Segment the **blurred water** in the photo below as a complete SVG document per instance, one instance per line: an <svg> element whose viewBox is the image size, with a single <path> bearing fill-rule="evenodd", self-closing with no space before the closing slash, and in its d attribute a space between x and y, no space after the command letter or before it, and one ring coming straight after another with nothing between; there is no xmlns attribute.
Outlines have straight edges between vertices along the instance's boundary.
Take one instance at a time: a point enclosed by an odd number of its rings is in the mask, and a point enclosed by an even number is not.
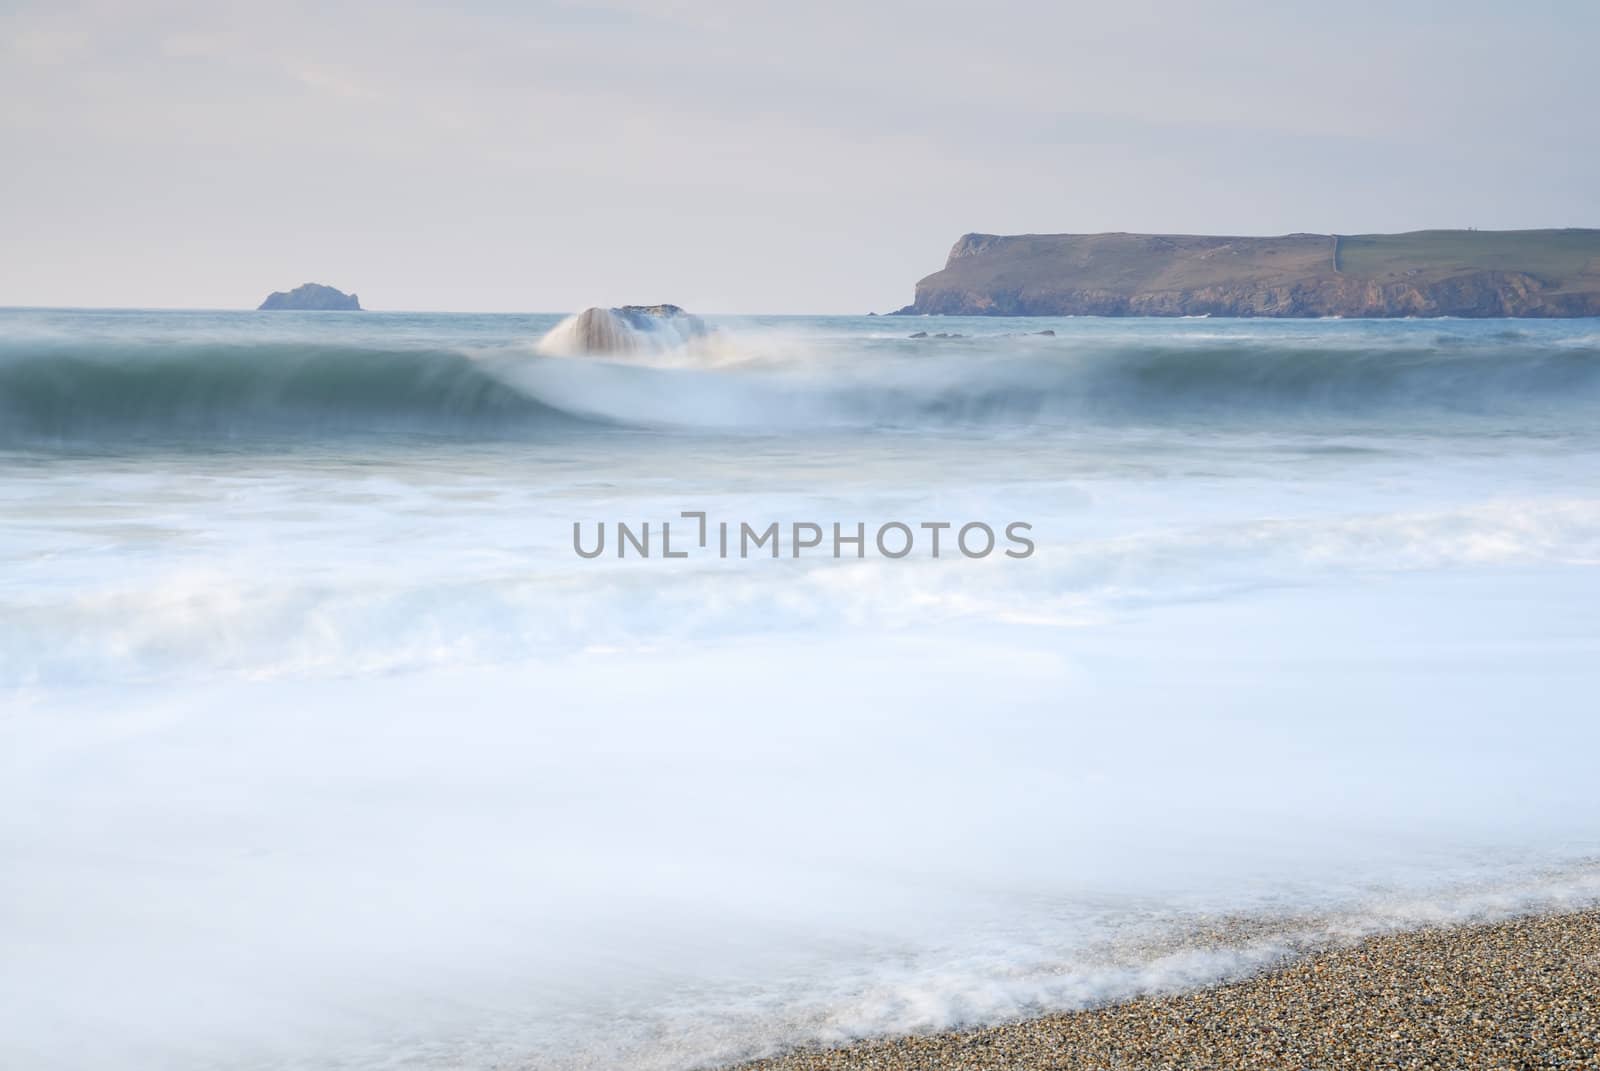
<svg viewBox="0 0 1600 1071"><path fill-rule="evenodd" d="M1598 890L1595 690L1600 606L1600 332L1593 322L1310 322L749 318L720 321L713 346L606 361L540 352L558 317L59 312L0 311L0 846L0 1064L38 1067L696 1066L802 1042L1001 1018L1248 970L1280 945L1180 955L1125 944L1185 932L1198 918L1245 911L1349 930L1583 902ZM797 558L579 559L571 525L676 520L684 509L747 523L1028 522L1038 550L1030 557Z"/></svg>

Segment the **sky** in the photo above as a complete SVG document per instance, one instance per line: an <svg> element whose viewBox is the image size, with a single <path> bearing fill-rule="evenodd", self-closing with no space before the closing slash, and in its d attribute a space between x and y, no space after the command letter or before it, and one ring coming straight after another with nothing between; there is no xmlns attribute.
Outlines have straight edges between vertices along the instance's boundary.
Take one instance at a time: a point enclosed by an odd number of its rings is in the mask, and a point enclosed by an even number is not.
<svg viewBox="0 0 1600 1071"><path fill-rule="evenodd" d="M369 309L560 312L597 304L673 302L704 313L856 313L900 307L964 232L1356 233L1442 227L1600 226L1600 3L1566 2L1120 3L762 0L454 3L0 2L0 305L251 308L272 291L314 280L356 292Z"/></svg>

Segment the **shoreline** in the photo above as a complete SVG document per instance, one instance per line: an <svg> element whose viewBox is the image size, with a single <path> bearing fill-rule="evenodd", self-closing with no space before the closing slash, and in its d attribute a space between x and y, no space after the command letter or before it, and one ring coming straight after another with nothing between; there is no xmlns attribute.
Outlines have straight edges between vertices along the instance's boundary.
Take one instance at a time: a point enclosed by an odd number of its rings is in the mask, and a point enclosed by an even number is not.
<svg viewBox="0 0 1600 1071"><path fill-rule="evenodd" d="M896 1071L1057 1069L1340 1068L1580 1068L1600 1065L1600 906L1489 922L1408 930L1371 936L1347 945L1313 950L1242 980L985 1027L858 1042L836 1048L800 1050L734 1065L728 1071Z"/></svg>

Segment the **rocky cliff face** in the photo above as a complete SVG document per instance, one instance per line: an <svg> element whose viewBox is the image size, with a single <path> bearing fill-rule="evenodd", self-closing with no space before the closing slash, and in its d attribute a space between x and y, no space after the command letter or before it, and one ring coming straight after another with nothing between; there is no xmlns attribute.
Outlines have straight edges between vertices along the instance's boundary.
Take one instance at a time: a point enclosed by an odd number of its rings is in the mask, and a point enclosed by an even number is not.
<svg viewBox="0 0 1600 1071"><path fill-rule="evenodd" d="M1070 315L1137 316L1316 317L1561 317L1600 316L1600 295L1546 294L1540 280L1524 273L1482 271L1434 283L1386 283L1337 277L1322 281L1222 284L1189 289L1126 293L1103 288L1014 287L985 290L919 285L915 303L898 312L908 314L1032 316Z"/></svg>
<svg viewBox="0 0 1600 1071"><path fill-rule="evenodd" d="M1341 240L1329 235L1298 234L1275 238L1128 235L964 236L954 245L944 270L919 282L915 301L900 314L1300 317L1551 317L1600 316L1600 231L1568 232L1424 232L1450 240L1404 236L1362 236L1357 257L1341 256ZM1541 235L1560 237L1541 243Z"/></svg>
<svg viewBox="0 0 1600 1071"><path fill-rule="evenodd" d="M357 295L344 293L332 287L314 283L307 283L287 292L272 292L257 309L261 310L362 311Z"/></svg>

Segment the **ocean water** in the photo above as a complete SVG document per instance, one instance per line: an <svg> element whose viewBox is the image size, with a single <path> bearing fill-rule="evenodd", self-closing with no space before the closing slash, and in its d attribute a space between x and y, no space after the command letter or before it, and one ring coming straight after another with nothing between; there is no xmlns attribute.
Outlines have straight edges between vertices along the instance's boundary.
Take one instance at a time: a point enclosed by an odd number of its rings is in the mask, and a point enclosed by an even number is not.
<svg viewBox="0 0 1600 1071"><path fill-rule="evenodd" d="M1239 975L1310 939L1594 902L1600 895L1600 322L1345 322L716 317L711 341L600 360L539 346L559 316L7 311L0 325L0 1067L57 1068L697 1068L804 1044L985 1022ZM779 556L717 552L721 524L780 525ZM1256 934L1224 949L1188 942L1198 927L1243 916ZM651 556L616 556L616 523L652 527ZM994 551L968 557L952 540L975 522L998 533ZM898 521L914 543L899 559L879 552L873 536ZM793 551L794 524L818 526L822 546ZM608 525L604 555L574 553L574 523L586 547ZM832 555L832 525L866 540ZM937 559L923 523L950 523ZM661 523L685 558L662 557Z"/></svg>

